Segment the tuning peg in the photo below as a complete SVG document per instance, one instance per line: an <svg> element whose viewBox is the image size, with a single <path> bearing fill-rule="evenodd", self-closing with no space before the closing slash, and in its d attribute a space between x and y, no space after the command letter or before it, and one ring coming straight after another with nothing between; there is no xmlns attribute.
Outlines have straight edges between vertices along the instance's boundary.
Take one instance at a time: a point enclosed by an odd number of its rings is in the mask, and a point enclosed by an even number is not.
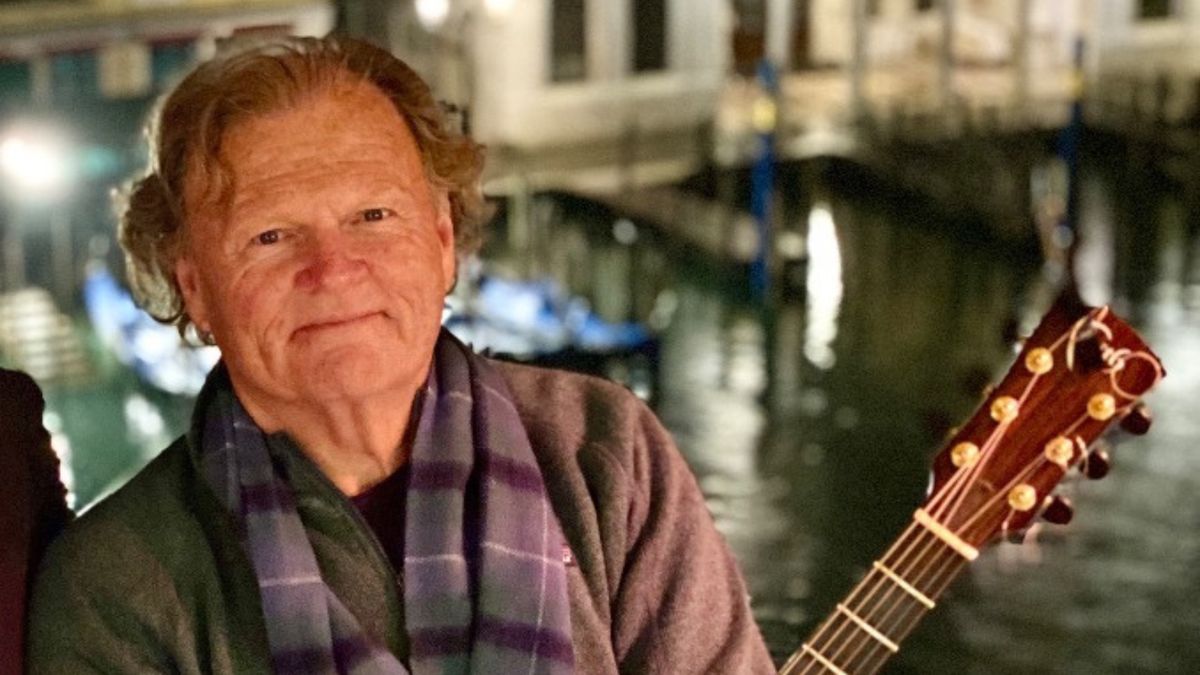
<svg viewBox="0 0 1200 675"><path fill-rule="evenodd" d="M1085 476L1090 479L1095 480L1104 478L1109 472L1111 468L1111 460L1107 451L1102 448L1096 448L1090 452L1085 459L1082 467Z"/></svg>
<svg viewBox="0 0 1200 675"><path fill-rule="evenodd" d="M1066 498L1058 495L1055 495L1048 499L1041 515L1044 519L1052 524L1063 525L1067 524L1072 520L1074 513L1074 509L1070 501Z"/></svg>
<svg viewBox="0 0 1200 675"><path fill-rule="evenodd" d="M1088 372L1099 369L1105 365L1101 348L1100 340L1093 334L1080 339L1075 345L1074 358L1076 368Z"/></svg>
<svg viewBox="0 0 1200 675"><path fill-rule="evenodd" d="M1143 435L1148 432L1153 420L1153 416L1148 407L1144 404L1138 404L1120 420L1120 424L1121 428L1130 433L1136 435Z"/></svg>

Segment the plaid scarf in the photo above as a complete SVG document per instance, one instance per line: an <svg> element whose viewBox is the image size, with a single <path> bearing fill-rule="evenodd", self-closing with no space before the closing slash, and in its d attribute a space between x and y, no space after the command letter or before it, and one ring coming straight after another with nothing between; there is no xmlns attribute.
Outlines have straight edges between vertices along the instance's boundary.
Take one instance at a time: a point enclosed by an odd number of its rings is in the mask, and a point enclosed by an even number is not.
<svg viewBox="0 0 1200 675"><path fill-rule="evenodd" d="M568 675L574 671L562 535L550 506L539 469L504 382L488 364L445 333L439 339L418 422L410 468L404 566L404 601L413 675L501 673ZM271 460L264 435L236 399L223 365L218 366L205 385L200 463L206 479L225 506L243 525L244 543L257 575L274 670L281 673L409 673L394 655L371 639L323 579L288 485Z"/></svg>

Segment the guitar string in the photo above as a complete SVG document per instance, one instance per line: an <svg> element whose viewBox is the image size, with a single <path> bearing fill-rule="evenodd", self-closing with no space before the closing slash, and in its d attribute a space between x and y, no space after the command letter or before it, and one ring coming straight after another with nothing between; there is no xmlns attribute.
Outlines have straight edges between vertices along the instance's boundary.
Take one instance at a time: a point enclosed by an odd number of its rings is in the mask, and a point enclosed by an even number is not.
<svg viewBox="0 0 1200 675"><path fill-rule="evenodd" d="M944 543L935 535L914 522L881 560L888 561L893 550L915 530L918 534L916 540L923 535L929 538L928 542L917 547L916 557L906 564L917 542L913 540L908 541L894 566L902 578L910 576L914 570L927 570L932 566L921 564L926 552L932 551L936 558L938 552L948 556L933 572L934 580L947 569L946 561L950 561L949 569L953 569L953 562L956 558L961 559L961 554L946 548ZM881 587L885 590L875 605L889 604L888 610L893 609L897 603L888 597L895 592L908 593L894 584L881 585L884 580L882 576L873 583L869 573L847 599L845 606L858 613ZM815 651L828 653L828 648L820 642L831 643L837 641L846 628L857 628L848 617L841 617L842 611L835 611L807 643ZM841 655L846 646L854 646L850 659L857 659L863 645L869 645L868 650L877 650L883 646L873 637L863 631L864 635L857 646L851 641L844 642L837 652L827 656L834 663L847 662ZM918 611L916 615L906 620L902 618L900 622L901 627L908 622L914 625L924 613ZM865 591L866 599L856 602L856 597ZM831 635L825 635L835 624L838 629ZM814 659L811 663L825 669L824 665ZM895 634L884 625L884 634ZM873 618L873 612L863 612Z"/></svg>
<svg viewBox="0 0 1200 675"><path fill-rule="evenodd" d="M981 508L976 511L963 525L964 530L975 524L977 520L1000 500L1005 498L1013 488L1028 477L1033 471L1041 468L1048 464L1052 463L1045 455L1041 455L1037 464L1033 464L1015 477L1001 489L996 491ZM1084 413L1071 425L1063 435L1069 438L1080 425L1088 419L1088 414ZM1129 413L1137 403L1134 401L1116 410L1116 414L1123 415Z"/></svg>
<svg viewBox="0 0 1200 675"><path fill-rule="evenodd" d="M896 585L888 586L876 605L878 609L868 613L880 617L875 627L898 645L908 633L929 610ZM959 553L948 547L932 533L926 533L931 539L922 554L912 560L908 570L899 571L914 587L920 589L931 598L937 598L937 593L932 590L937 579L948 570L952 579L957 569L965 560ZM878 656L882 656L882 665L893 653L882 644L868 644L864 665L870 665ZM932 560L924 562L924 551L932 552ZM860 660L856 653L851 663L856 663ZM927 579L923 579L925 572L931 572Z"/></svg>
<svg viewBox="0 0 1200 675"><path fill-rule="evenodd" d="M863 620L868 621L878 629L878 620L867 606L878 592L882 591L881 596L876 602L877 607L895 584L885 584L883 575L872 567L872 573L869 573L859 585L862 598L856 599L853 593L843 604L848 610L853 612ZM852 663L865 641L857 645L852 638L842 642L830 657L834 662ZM922 538L923 531L914 525L914 535L902 551L898 562L892 564L898 566L914 551L914 544ZM852 637L856 631L866 633L847 616L843 616L839 633L845 629L850 629ZM927 548L916 547L917 559L913 561L913 566L919 566L922 555ZM876 644L880 642L867 634ZM871 580L877 573L879 579ZM830 640L836 640L836 633ZM847 649L851 650L849 654L844 653Z"/></svg>
<svg viewBox="0 0 1200 675"><path fill-rule="evenodd" d="M897 643L902 640L923 616L927 610L922 610L920 606L910 601L907 605L898 605L895 601L887 600L888 596L893 592L897 590L896 585L892 585L884 587L884 592L882 597L877 600L876 607L885 605L885 613L879 621L880 624L891 623L886 620L890 615L892 610L899 606L902 612L901 617L898 623L899 631L889 630L879 631L884 635L894 635L898 638L892 641ZM930 580L936 582L936 589L934 592L934 597L939 596L944 590L957 576L958 569L966 562L956 552L945 549L941 550L947 557L950 565L943 564L938 566L939 569L935 570ZM866 606L866 604L874 595L880 586L876 583L875 587L868 592L866 597L862 602L862 607L854 608L853 598L863 589L869 587L871 577L873 573L868 573L867 577L859 584L847 599L845 607L856 614L861 612L872 618L877 612L868 611L864 612L862 608ZM861 639L863 645L868 645L867 663L863 665L870 665L874 659L872 654L877 652L881 653L884 658L880 665L890 656L890 649L885 652L879 652L886 647L879 640L865 631L861 631L867 636ZM822 625L814 635L807 645L815 650L815 644L820 640L821 636L836 620L841 611L837 611L830 616ZM1156 364L1152 358L1139 351L1134 357L1145 358L1156 370L1156 380L1161 377L1161 368ZM839 628L829 639L830 642L838 636L847 625L850 625L852 621L849 617L844 617ZM1021 404L1025 401L1033 387L1038 377L1036 374L1027 385L1026 389L1021 398ZM908 536L909 533L915 525L910 525L897 544ZM1122 394L1126 393L1120 389L1114 374L1113 379L1114 390L1119 390ZM851 659L857 659L861 645L851 653ZM1075 331L1072 331L1071 336L1073 342L1075 334L1083 320L1076 324ZM915 614L906 618L903 616L911 609L917 610ZM914 566L920 566L921 552L919 552L917 558L914 562ZM944 579L937 583L938 577L944 575L945 571L951 571ZM811 663L817 664L823 669L825 669L825 665L814 659ZM960 502L966 490L961 490L959 497ZM785 664L785 669L780 671L782 673L791 671L787 668L788 664ZM885 553L884 560L890 555L891 549L889 549L889 553ZM911 548L914 542L910 542L906 548ZM1071 427L1074 428L1078 426L1079 421ZM999 435L1003 436L1003 432L997 435L994 431L993 436ZM935 536L933 543L939 543ZM943 496L949 493L946 491L942 491ZM998 494L1003 495L1007 491L1003 491ZM794 658L788 662L790 664L796 659ZM1062 337L1055 344L1061 343ZM802 654L803 650L797 653L797 655ZM866 637L872 638L867 642ZM1027 469L1025 473L1028 473L1031 469ZM840 647L837 655L842 651ZM926 565L926 570L930 567ZM885 624L884 629L888 628ZM937 552L935 548L935 557ZM892 548L895 548L895 543Z"/></svg>
<svg viewBox="0 0 1200 675"><path fill-rule="evenodd" d="M1001 435L1006 429L1006 424L1000 424L989 436L982 449L980 458L972 467L971 473L957 472L950 482L973 482L998 438L998 431ZM1107 311L1094 310L1076 322L1070 330L1064 332L1045 348L1052 354L1065 344L1068 351L1073 348L1076 335L1081 328L1084 322L1093 319L1094 314L1104 317ZM940 521L939 514L935 509L942 509L945 505L940 503L944 500L948 501L953 491L948 487L942 491L929 503L930 514ZM1041 374L1034 374L1028 383L1019 400L1019 408L1027 399ZM966 494L967 490L962 490L957 492L960 498ZM1101 328L1107 329L1102 323Z"/></svg>
<svg viewBox="0 0 1200 675"><path fill-rule="evenodd" d="M908 565L909 569L905 570L905 561L912 552L915 541L908 541L894 566L899 569L893 570L903 577L909 575L912 570L920 567L920 561L926 551L937 551L936 544L942 543L938 538L914 522L880 560L888 560L893 550L905 540L912 531L918 532L918 539L922 533L931 538L930 542L916 551L917 557ZM839 623L837 619L841 612L839 611L832 614L807 643L809 647L821 651L826 648L818 643L826 636L826 642L835 642L851 621L847 618ZM847 599L846 605L853 608L856 603L855 597L869 587L868 598L873 595L883 581L879 579L874 586L870 586L872 574L868 574L866 578L859 584ZM883 586L885 594L897 589L894 584ZM838 629L830 636L823 635L836 624ZM840 649L832 660L836 660L842 650ZM965 472L960 472L956 475L962 476Z"/></svg>
<svg viewBox="0 0 1200 675"><path fill-rule="evenodd" d="M955 515L969 492L969 486L974 484L979 474L996 452L1012 421L1004 421L993 429L978 458L970 467L956 472L949 482L930 503L930 515L936 522L949 522L947 511L951 519ZM890 636L897 635L898 630L907 632L909 623L914 624L924 613L918 612L913 618L906 617L905 607L912 607L891 599L891 594L897 590L893 586L885 588L882 596L877 602L877 606L886 605L877 622L877 629ZM1035 374L1026 385L1018 404L1024 403L1035 385L1039 376ZM882 645L867 646L867 664L871 663ZM862 645L853 650L848 662L854 662ZM913 563L913 567L921 567L922 551ZM898 619L892 621L892 612L899 607L901 612ZM935 559L938 550L933 548ZM869 616L875 613L867 612Z"/></svg>
<svg viewBox="0 0 1200 675"><path fill-rule="evenodd" d="M939 598L949 584L953 582L968 562L955 551L945 548L938 553L942 560L925 581L913 580L924 587L931 598ZM909 635L928 611L924 606L911 603L903 607L900 618L889 630L895 642L899 645ZM892 655L876 651L879 657L877 664L873 660L866 663L867 668L861 672L876 672Z"/></svg>
<svg viewBox="0 0 1200 675"><path fill-rule="evenodd" d="M923 607L905 591L893 583L884 585L882 591L876 599L873 607L867 607L864 601L862 615L881 633L887 636L894 644L898 646L898 635L895 629L896 619L902 619L911 609ZM844 660L857 673L863 665L868 664L877 658L877 654L882 655L885 660L894 652L878 640L861 638ZM938 564L938 558L941 552L935 547L926 545L921 548L908 566L909 569L925 569ZM909 570L901 569L899 573L904 574L916 588L924 586L919 579L913 579ZM925 553L933 554L927 561Z"/></svg>
<svg viewBox="0 0 1200 675"><path fill-rule="evenodd" d="M961 556L952 550L945 548L943 543L935 536L915 523L909 527L909 531L917 531L917 537L929 537L930 541L917 550L918 556L912 560L906 569L900 566L904 563L892 563L901 569L896 572L903 576L910 576L914 569L930 569L935 563L921 563L925 553L932 551L935 557L940 554L947 556L941 564L936 564L937 569L934 573L935 578L946 569L945 561L949 561L952 568L956 557L961 560ZM831 655L826 655L832 662L845 664L855 662L858 658L863 645L867 645L869 650L877 650L885 647L872 636L864 631L858 639L861 644L854 645L854 632L848 640L843 641L843 647ZM833 613L827 620L826 627L838 624L838 629L826 639L826 643L837 641L844 629L849 628L853 631L859 628L847 617L843 617L841 611ZM815 634L813 639L808 642L809 647L819 652L828 652L827 646L818 644L819 637ZM883 585L885 597L896 591L908 594L894 584ZM871 583L870 574L856 588L852 596L864 589ZM916 616L912 618L913 626L923 613L915 601L908 606L918 610ZM849 660L843 657L842 653L846 645L853 645L854 649ZM892 609L897 603L893 600L889 600L886 604ZM918 579L913 579L918 587L927 585ZM901 561L906 558L914 542L910 542L909 551L902 555ZM809 665L825 666L814 659ZM880 587L877 583L870 593L872 593ZM846 605L852 605L852 601L848 598ZM862 607L854 608L858 612L862 612ZM884 604L882 597L878 604ZM870 617L872 612L864 612ZM883 560L887 560L889 556L885 555ZM885 634L894 632L884 630ZM934 546L942 543L942 547ZM885 657L890 655L890 649ZM845 672L859 672L855 670ZM807 669L799 672L804 673Z"/></svg>
<svg viewBox="0 0 1200 675"><path fill-rule="evenodd" d="M836 621L838 613L834 612L821 624L806 643L810 648L819 651L824 649L820 644L823 639L830 642L836 639L845 626L839 626L837 631L831 636L826 636L826 633ZM884 554L884 559L888 557L908 539L913 533L917 532L915 522L907 527L901 535ZM862 592L864 583L872 576L869 574L864 580L858 583L847 598L847 604L853 604L857 595ZM798 672L803 673L807 672L807 668Z"/></svg>
<svg viewBox="0 0 1200 675"><path fill-rule="evenodd" d="M933 517L941 522L947 522L954 516L968 490L958 490L956 484L962 482L973 483L984 466L995 453L994 450L1005 435L1011 422L1004 422L994 428L981 449L980 456L973 464L969 472L956 472L946 487L929 503L928 510ZM1035 373L1026 386L1018 401L1018 410L1025 405L1040 375ZM946 504L957 491L958 497L948 516L945 514ZM1060 338L1054 344L1060 344L1064 339ZM1051 347L1051 353L1058 347Z"/></svg>
<svg viewBox="0 0 1200 675"><path fill-rule="evenodd" d="M981 471L985 461L997 454L996 450L1006 436L1011 424L1011 420L996 425L985 444L988 448L971 468L971 478L964 482L974 483ZM961 489L953 506L948 511L941 514L931 513L939 522L951 522L961 506L969 490ZM1030 379L1018 400L1018 410L1023 409L1041 375L1035 374Z"/></svg>
<svg viewBox="0 0 1200 675"><path fill-rule="evenodd" d="M938 547L932 545L941 543L936 536L915 522L906 529L904 534L880 560L889 562L896 573L902 576L910 576L913 570L922 568L924 555L928 551L938 552ZM862 609L879 588L883 588L885 595L895 591L907 593L893 583L882 583L890 580L874 569L854 590L844 604L852 611L864 613ZM834 612L808 643L809 647L821 651L828 651L827 645L837 641L846 628L854 628L849 619L840 619L841 612ZM893 560L892 553L902 542L906 543L899 555ZM833 655L835 662L841 655L842 649ZM929 538L926 543L918 543L921 537ZM827 634L835 625L837 629L831 635ZM865 593L867 597L862 601L858 597ZM909 559L915 551L917 557ZM880 578L871 578L878 573Z"/></svg>
<svg viewBox="0 0 1200 675"><path fill-rule="evenodd" d="M1140 359L1150 363L1155 373L1155 378L1147 389L1153 386L1162 378L1162 369L1152 356L1141 350L1134 352L1127 349L1111 351L1107 356L1109 365L1108 372L1111 387L1116 394L1127 400L1126 404L1115 409L1114 417L1124 417L1137 405L1138 396L1129 393L1120 386L1116 376L1129 360ZM1003 498L1023 478L1019 477L1014 479L1003 489L996 492L991 499L964 524L963 529L967 528L999 499ZM1081 425L1089 419L1089 414L1085 411L1065 430L1060 435L1070 438ZM1047 461L1043 457L1043 464Z"/></svg>
<svg viewBox="0 0 1200 675"><path fill-rule="evenodd" d="M831 643L841 632L842 626L831 636L826 635L836 621L838 613L836 612L829 615L805 644L810 648L819 651L825 648L820 645L823 639ZM895 550L901 547L902 543L917 531L915 522L908 526L901 535L889 548L884 554L884 559L890 557ZM847 603L853 604L856 596L862 592L864 583L872 576L869 574L864 580L858 583L847 598ZM817 663L823 667L825 667L814 659L810 663ZM802 673L807 672L807 664L804 670L797 672Z"/></svg>

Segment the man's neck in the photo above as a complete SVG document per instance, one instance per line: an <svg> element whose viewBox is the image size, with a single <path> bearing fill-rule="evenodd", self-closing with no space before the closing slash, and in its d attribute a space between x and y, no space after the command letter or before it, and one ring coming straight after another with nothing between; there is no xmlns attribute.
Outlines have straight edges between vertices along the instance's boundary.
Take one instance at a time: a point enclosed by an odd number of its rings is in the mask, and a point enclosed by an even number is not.
<svg viewBox="0 0 1200 675"><path fill-rule="evenodd" d="M421 396L418 391L381 394L362 400L333 399L317 405L275 401L260 401L239 391L239 397L252 419L267 433L285 432L343 494L354 496L378 483L406 464L409 458Z"/></svg>

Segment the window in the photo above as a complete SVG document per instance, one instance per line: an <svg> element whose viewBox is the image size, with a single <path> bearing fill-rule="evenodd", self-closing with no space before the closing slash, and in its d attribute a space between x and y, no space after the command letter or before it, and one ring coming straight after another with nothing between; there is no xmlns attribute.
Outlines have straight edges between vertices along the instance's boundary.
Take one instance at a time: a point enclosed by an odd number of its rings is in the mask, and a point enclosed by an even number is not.
<svg viewBox="0 0 1200 675"><path fill-rule="evenodd" d="M0 108L4 108L6 104L19 102L23 103L29 100L32 88L32 77L30 65L27 61L0 59Z"/></svg>
<svg viewBox="0 0 1200 675"><path fill-rule="evenodd" d="M917 12L926 12L934 9L938 3L937 0L915 0L915 8Z"/></svg>
<svg viewBox="0 0 1200 675"><path fill-rule="evenodd" d="M1170 18L1174 14L1172 0L1139 0L1138 5L1138 19L1159 19Z"/></svg>
<svg viewBox="0 0 1200 675"><path fill-rule="evenodd" d="M812 40L811 29L810 5L809 0L793 0L792 30L791 37L791 68L796 71L813 67L811 53L811 44Z"/></svg>
<svg viewBox="0 0 1200 675"><path fill-rule="evenodd" d="M90 51L77 51L54 54L51 58L52 99L57 102L75 101L94 98L99 95L97 62L95 54Z"/></svg>
<svg viewBox="0 0 1200 675"><path fill-rule="evenodd" d="M666 59L667 31L666 0L630 0L633 29L633 61L632 68L635 73L663 70L667 67Z"/></svg>
<svg viewBox="0 0 1200 675"><path fill-rule="evenodd" d="M552 82L566 82L584 79L587 74L586 51L586 5L585 0L551 0L551 39L550 74Z"/></svg>
<svg viewBox="0 0 1200 675"><path fill-rule="evenodd" d="M194 57L194 39L179 39L156 43L152 47L152 81L157 88L164 89L170 86L192 65Z"/></svg>
<svg viewBox="0 0 1200 675"><path fill-rule="evenodd" d="M743 76L753 76L759 60L765 55L766 21L766 4L764 0L733 0L733 8L736 21L732 35L733 62L736 71Z"/></svg>

